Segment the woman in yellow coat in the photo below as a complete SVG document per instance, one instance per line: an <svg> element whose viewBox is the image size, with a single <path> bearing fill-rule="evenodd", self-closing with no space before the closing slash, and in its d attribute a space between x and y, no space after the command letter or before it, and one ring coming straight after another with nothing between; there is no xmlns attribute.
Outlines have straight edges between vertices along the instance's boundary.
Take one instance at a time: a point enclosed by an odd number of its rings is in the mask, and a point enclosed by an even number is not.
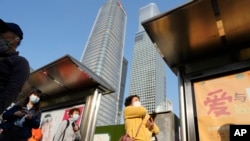
<svg viewBox="0 0 250 141"><path fill-rule="evenodd" d="M157 134L159 133L159 129L147 112L146 108L142 106L141 105L139 96L135 95L130 95L132 96L127 97L125 101L124 118L125 122L125 126L126 132L130 137L136 141L152 141L152 135L153 133ZM138 129L139 127L139 131ZM138 134L137 132L138 130Z"/></svg>

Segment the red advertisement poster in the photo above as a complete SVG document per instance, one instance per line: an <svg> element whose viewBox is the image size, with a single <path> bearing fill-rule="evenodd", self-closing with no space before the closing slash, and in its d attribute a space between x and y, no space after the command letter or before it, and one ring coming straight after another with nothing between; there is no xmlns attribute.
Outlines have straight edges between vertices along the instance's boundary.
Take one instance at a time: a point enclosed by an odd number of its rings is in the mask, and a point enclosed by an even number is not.
<svg viewBox="0 0 250 141"><path fill-rule="evenodd" d="M81 114L80 113L80 118L77 118L79 119L75 122L79 125L80 125L80 123L83 111L84 107L82 106L78 106L74 108L78 108L79 109ZM64 114L62 120L66 120L70 118L69 116L69 112L71 108L67 108L66 110L65 108Z"/></svg>

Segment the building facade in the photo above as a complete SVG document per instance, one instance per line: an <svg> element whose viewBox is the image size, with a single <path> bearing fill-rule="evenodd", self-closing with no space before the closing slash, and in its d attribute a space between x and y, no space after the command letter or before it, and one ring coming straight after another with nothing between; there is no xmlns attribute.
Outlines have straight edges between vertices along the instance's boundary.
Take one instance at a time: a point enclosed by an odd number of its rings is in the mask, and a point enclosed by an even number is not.
<svg viewBox="0 0 250 141"><path fill-rule="evenodd" d="M140 8L139 23L139 30L137 34L136 32L135 39L134 49L133 53L132 72L130 80L129 95L133 95L135 94L140 96L141 104L147 108L149 113L157 111L160 107L161 111L166 111L166 65L162 58L157 51L149 37L144 29L141 25L141 22L156 15L160 13L157 7L154 3L150 3L150 4L144 7Z"/></svg>
<svg viewBox="0 0 250 141"><path fill-rule="evenodd" d="M123 119L123 110L124 100L125 90L126 82L127 74L128 62L126 58L124 56L123 58L122 71L121 76L120 91L119 105L118 108L118 124L120 124L124 121L120 121Z"/></svg>
<svg viewBox="0 0 250 141"><path fill-rule="evenodd" d="M122 66L124 47L125 33L127 16L125 11L122 6L118 0L108 0L99 10L94 24L87 43L83 54L80 61L108 83L115 89L115 93L103 96L102 98L97 120L97 126L117 124L119 120L119 112L120 90L121 76L122 70Z"/></svg>

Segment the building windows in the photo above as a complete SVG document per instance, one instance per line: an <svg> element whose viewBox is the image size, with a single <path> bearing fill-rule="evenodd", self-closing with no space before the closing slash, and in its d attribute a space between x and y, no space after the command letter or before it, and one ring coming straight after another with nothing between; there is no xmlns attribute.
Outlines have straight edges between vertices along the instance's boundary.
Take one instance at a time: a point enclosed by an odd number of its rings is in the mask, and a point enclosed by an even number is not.
<svg viewBox="0 0 250 141"><path fill-rule="evenodd" d="M143 34L139 34L141 35L137 35L135 38L135 42L137 42L143 40Z"/></svg>

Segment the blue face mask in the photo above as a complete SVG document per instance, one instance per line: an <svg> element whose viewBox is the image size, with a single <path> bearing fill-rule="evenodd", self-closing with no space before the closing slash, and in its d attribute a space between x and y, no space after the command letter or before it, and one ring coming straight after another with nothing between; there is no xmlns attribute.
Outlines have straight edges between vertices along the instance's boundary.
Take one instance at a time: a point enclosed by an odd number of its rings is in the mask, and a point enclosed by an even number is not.
<svg viewBox="0 0 250 141"><path fill-rule="evenodd" d="M79 117L79 115L77 114L73 114L72 117L73 121L76 121Z"/></svg>
<svg viewBox="0 0 250 141"><path fill-rule="evenodd" d="M9 47L8 43L9 45L9 43L1 39L0 40L0 52L6 52Z"/></svg>
<svg viewBox="0 0 250 141"><path fill-rule="evenodd" d="M34 95L31 95L30 98L30 102L32 102L34 104L38 103L40 99L40 98Z"/></svg>

